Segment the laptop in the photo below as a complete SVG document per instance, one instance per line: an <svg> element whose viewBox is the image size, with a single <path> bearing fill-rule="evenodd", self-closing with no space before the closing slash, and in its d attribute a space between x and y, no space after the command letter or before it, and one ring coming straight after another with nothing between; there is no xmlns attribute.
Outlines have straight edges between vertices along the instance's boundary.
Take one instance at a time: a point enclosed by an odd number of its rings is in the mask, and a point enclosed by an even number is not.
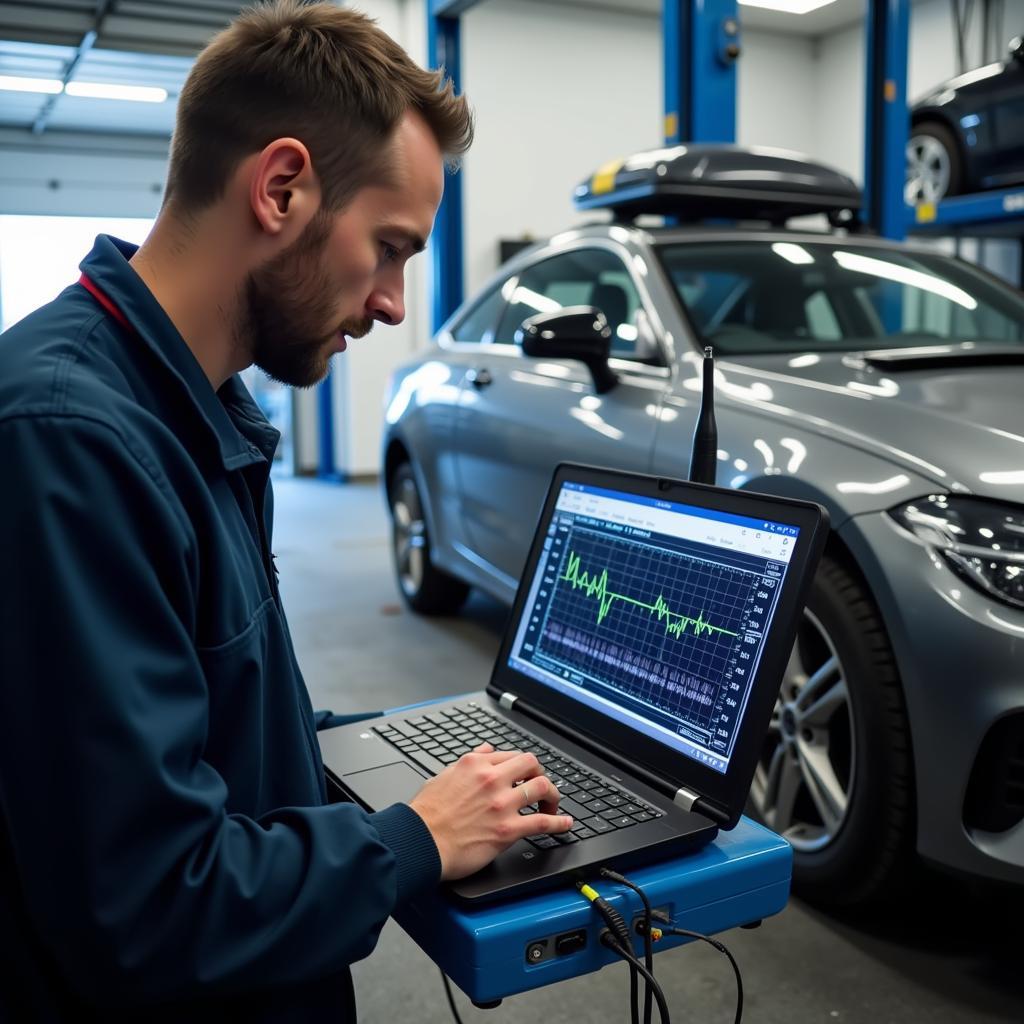
<svg viewBox="0 0 1024 1024"><path fill-rule="evenodd" d="M490 900L576 882L602 864L621 869L675 857L702 846L736 824L742 812L811 582L827 536L827 514L815 504L663 478L566 464L556 468L489 683L483 691L319 733L327 775L347 796L371 811L411 799L426 780L481 743L534 752L561 793L560 809L573 815L573 830L563 836L536 835L516 842L477 874L446 884L453 895L464 901Z"/></svg>

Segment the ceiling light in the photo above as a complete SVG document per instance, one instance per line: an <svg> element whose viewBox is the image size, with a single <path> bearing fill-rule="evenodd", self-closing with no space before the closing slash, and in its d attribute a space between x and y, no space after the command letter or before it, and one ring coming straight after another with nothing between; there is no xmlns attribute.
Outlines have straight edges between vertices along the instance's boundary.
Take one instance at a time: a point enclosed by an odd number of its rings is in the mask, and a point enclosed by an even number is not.
<svg viewBox="0 0 1024 1024"><path fill-rule="evenodd" d="M738 0L741 5L766 9L796 15L806 14L835 2L835 0Z"/></svg>
<svg viewBox="0 0 1024 1024"><path fill-rule="evenodd" d="M163 88L72 81L65 86L65 92L71 96L88 98L122 100L142 102L160 103L167 99L167 91Z"/></svg>
<svg viewBox="0 0 1024 1024"><path fill-rule="evenodd" d="M31 93L58 94L62 91L63 85L61 80L0 75L0 90Z"/></svg>

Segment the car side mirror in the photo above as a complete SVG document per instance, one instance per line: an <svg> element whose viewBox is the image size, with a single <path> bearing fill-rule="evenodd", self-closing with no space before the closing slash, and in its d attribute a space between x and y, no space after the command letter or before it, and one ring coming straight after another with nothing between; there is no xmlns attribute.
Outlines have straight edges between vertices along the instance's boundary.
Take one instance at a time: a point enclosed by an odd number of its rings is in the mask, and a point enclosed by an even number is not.
<svg viewBox="0 0 1024 1024"><path fill-rule="evenodd" d="M572 359L582 361L590 372L594 382L595 391L599 394L609 391L617 384L618 378L608 365L611 343L611 330L603 313L591 306L565 307L553 312L540 313L526 319L514 335L525 355L533 357Z"/></svg>
<svg viewBox="0 0 1024 1024"><path fill-rule="evenodd" d="M1010 41L1009 52L1011 59L1024 63L1024 36L1017 36Z"/></svg>

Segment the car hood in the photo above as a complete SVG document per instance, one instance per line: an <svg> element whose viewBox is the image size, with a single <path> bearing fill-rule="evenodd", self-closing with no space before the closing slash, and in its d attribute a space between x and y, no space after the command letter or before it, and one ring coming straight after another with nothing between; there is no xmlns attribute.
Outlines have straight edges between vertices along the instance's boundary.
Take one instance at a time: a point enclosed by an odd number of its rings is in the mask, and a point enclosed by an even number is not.
<svg viewBox="0 0 1024 1024"><path fill-rule="evenodd" d="M719 363L718 390L721 400L755 404L788 417L796 415L811 429L873 452L935 482L939 487L1024 504L1024 350L988 349L961 355L947 346L942 350L894 350L836 355L796 355L723 358Z"/></svg>

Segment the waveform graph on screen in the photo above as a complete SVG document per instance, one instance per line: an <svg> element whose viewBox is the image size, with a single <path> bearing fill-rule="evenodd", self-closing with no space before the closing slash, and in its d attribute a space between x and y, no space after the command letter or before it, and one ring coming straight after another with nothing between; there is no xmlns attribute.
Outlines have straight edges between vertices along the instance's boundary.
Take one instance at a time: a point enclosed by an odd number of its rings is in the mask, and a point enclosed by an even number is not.
<svg viewBox="0 0 1024 1024"><path fill-rule="evenodd" d="M757 573L652 542L617 536L601 530L575 526L563 545L554 588L538 647L546 655L650 706L681 716L693 724L709 726L719 697L723 679L746 620L752 595L761 577Z"/></svg>

